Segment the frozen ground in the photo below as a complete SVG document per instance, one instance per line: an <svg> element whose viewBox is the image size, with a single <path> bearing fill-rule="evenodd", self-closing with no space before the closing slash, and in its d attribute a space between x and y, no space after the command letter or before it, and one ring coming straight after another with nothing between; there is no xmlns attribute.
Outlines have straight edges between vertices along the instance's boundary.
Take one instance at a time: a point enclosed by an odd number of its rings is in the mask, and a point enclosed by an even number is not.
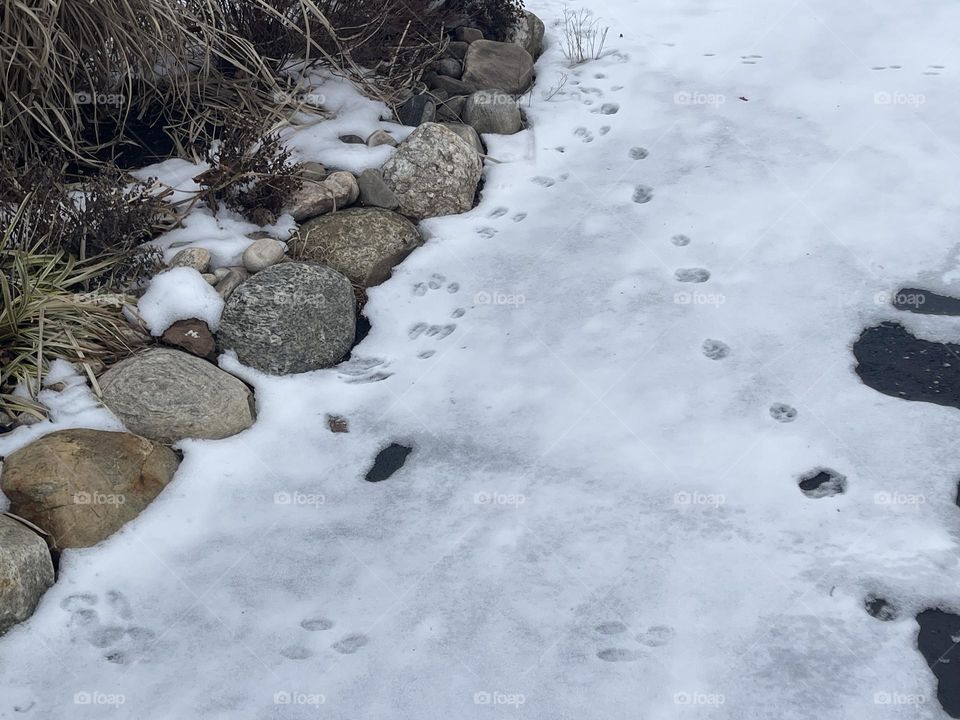
<svg viewBox="0 0 960 720"><path fill-rule="evenodd" d="M958 94L960 6L941 0L910 3L810 0L599 0L592 5L611 27L608 56L567 72L552 27L529 112L536 130L490 144L493 157L481 205L468 215L426 222L430 240L371 295L371 333L343 368L283 379L253 375L261 415L253 429L225 441L183 443L186 458L175 481L139 519L100 547L66 554L61 578L33 618L0 640L0 718L474 718L813 719L942 718L932 675L916 648L915 612L933 603L960 611L956 492L960 463L960 414L954 409L890 398L863 386L853 372L850 345L864 326L895 317L922 338L957 339L958 319L898 313L883 297L903 284L958 292ZM416 447L402 471L380 484L361 480L378 449L395 439ZM825 466L847 476L847 494L811 500L797 488L798 475ZM900 619L880 623L862 609L871 591L895 601ZM62 423L101 423L76 389ZM530 4L549 24L562 14L559 1ZM728 355L710 360L701 347L708 338L726 343ZM348 417L350 434L329 433L326 413ZM797 410L790 423L771 416L777 402Z"/></svg>

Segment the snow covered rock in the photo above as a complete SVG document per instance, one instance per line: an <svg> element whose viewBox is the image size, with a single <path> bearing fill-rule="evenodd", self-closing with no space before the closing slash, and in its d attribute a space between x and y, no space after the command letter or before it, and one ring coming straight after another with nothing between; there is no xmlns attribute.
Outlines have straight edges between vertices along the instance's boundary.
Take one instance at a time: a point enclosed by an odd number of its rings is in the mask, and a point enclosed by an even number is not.
<svg viewBox="0 0 960 720"><path fill-rule="evenodd" d="M11 502L11 511L49 532L59 549L92 546L105 539L139 514L170 482L180 462L174 452L161 444L127 433L82 429L70 429L51 433L6 457L0 479L0 487Z"/></svg>
<svg viewBox="0 0 960 720"><path fill-rule="evenodd" d="M439 124L429 123L419 127L400 145L395 153L382 167L382 174L387 185L396 195L400 202L400 213L419 219L463 213L471 208L482 171L482 162L478 154L455 133Z"/></svg>
<svg viewBox="0 0 960 720"><path fill-rule="evenodd" d="M531 12L525 10L524 17L507 34L507 41L517 44L524 48L535 61L542 54L545 29L543 21L537 16Z"/></svg>
<svg viewBox="0 0 960 720"><path fill-rule="evenodd" d="M321 214L349 206L358 199L359 191L356 180L352 174L347 172L335 172L328 175L322 182L306 181L291 197L283 211L292 215L295 221L301 222Z"/></svg>
<svg viewBox="0 0 960 720"><path fill-rule="evenodd" d="M496 89L515 95L520 95L530 87L533 79L533 60L530 54L520 45L513 43L506 43L484 40L479 40L470 44L465 58L464 71L461 79L473 90Z"/></svg>
<svg viewBox="0 0 960 720"><path fill-rule="evenodd" d="M361 173L357 179L360 190L360 204L366 207L374 207L395 210L399 205L399 200L386 184L380 171L374 168L368 168Z"/></svg>
<svg viewBox="0 0 960 720"><path fill-rule="evenodd" d="M251 273L256 273L281 261L285 255L286 249L284 243L272 238L258 238L243 252L242 261L245 269Z"/></svg>
<svg viewBox="0 0 960 720"><path fill-rule="evenodd" d="M301 256L323 262L344 275L354 284L369 287L379 284L390 276L391 269L423 242L418 230L411 222L399 214L378 208L355 208L314 219L301 227Z"/></svg>
<svg viewBox="0 0 960 720"><path fill-rule="evenodd" d="M103 374L100 379L104 402L129 430L146 438L169 444L185 438L221 439L238 433L252 425L255 418L255 407L252 393L243 382L212 364L189 354L166 348L154 348L122 361Z"/></svg>
<svg viewBox="0 0 960 720"><path fill-rule="evenodd" d="M267 268L244 283L232 294L226 306L217 338L221 350L233 350L243 364L268 373L280 375L304 372L331 366L340 361L350 349L355 333L355 298L349 280L335 270L319 264L300 262L287 262Z"/></svg>
<svg viewBox="0 0 960 720"><path fill-rule="evenodd" d="M161 339L165 344L182 349L192 355L210 360L215 359L215 340L212 333L206 323L196 318L176 321L163 334Z"/></svg>
<svg viewBox="0 0 960 720"><path fill-rule="evenodd" d="M45 541L22 523L8 516L0 515L0 636L12 626L26 619L32 614L44 592L54 584L54 572L51 557Z"/></svg>
<svg viewBox="0 0 960 720"><path fill-rule="evenodd" d="M161 273L153 278L147 290L138 302L138 312L153 335L159 337L177 320L192 318L200 318L215 330L219 322L219 318L223 308L223 301L216 291L196 269L187 267L176 267Z"/></svg>
<svg viewBox="0 0 960 720"><path fill-rule="evenodd" d="M474 93L467 99L463 109L464 122L475 129L477 133L490 133L506 135L514 134L522 129L522 118L517 101L510 95L500 92L488 90L482 90Z"/></svg>

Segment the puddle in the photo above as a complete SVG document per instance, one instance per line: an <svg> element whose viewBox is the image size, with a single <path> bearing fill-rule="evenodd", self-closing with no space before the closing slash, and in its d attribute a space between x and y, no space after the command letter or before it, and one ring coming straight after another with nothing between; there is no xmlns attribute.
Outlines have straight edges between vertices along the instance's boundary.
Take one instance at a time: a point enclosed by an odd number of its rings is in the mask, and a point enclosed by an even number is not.
<svg viewBox="0 0 960 720"><path fill-rule="evenodd" d="M388 479L404 465L408 455L412 452L412 448L396 443L392 443L380 451L376 457L373 465L364 478L369 482L379 482Z"/></svg>

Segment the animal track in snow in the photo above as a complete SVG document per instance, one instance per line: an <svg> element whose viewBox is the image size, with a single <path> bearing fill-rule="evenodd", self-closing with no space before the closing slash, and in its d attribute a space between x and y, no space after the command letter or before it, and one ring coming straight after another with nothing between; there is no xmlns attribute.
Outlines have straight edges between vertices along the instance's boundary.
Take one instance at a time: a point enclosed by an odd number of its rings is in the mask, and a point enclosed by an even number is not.
<svg viewBox="0 0 960 720"><path fill-rule="evenodd" d="M459 291L460 287L458 282L452 282L447 285L447 292L451 294L455 294Z"/></svg>
<svg viewBox="0 0 960 720"><path fill-rule="evenodd" d="M456 328L456 323L451 323L444 325L428 325L427 323L419 322L414 325L407 333L411 340L419 338L422 334L425 337L433 337L438 340L442 340L453 332Z"/></svg>
<svg viewBox="0 0 960 720"><path fill-rule="evenodd" d="M477 234L481 237L485 239L490 239L494 237L498 232L495 228L489 227L483 227L477 230Z"/></svg>
<svg viewBox="0 0 960 720"><path fill-rule="evenodd" d="M606 621L608 622L603 622L597 625L594 629L598 632L605 635L611 635L620 634L626 631L627 629L626 625L619 621Z"/></svg>
<svg viewBox="0 0 960 720"><path fill-rule="evenodd" d="M552 187L556 181L552 178L544 176L537 176L533 178L530 181L543 187Z"/></svg>
<svg viewBox="0 0 960 720"><path fill-rule="evenodd" d="M593 142L594 138L593 134L588 131L587 128L581 126L574 130L574 135L578 137L582 138L582 142L587 143Z"/></svg>
<svg viewBox="0 0 960 720"><path fill-rule="evenodd" d="M675 635L675 631L673 627L665 625L651 626L644 632L637 635L636 640L641 644L651 647L660 647L669 643Z"/></svg>
<svg viewBox="0 0 960 720"><path fill-rule="evenodd" d="M629 157L634 160L639 160L644 159L648 157L649 153L647 149L642 147L632 147L629 152Z"/></svg>
<svg viewBox="0 0 960 720"><path fill-rule="evenodd" d="M509 212L509 208L503 207L501 206L496 208L490 213L488 217L493 218L499 218L505 215Z"/></svg>
<svg viewBox="0 0 960 720"><path fill-rule="evenodd" d="M359 384L378 382L391 377L393 373L385 370L389 365L388 361L378 358L352 357L348 361L337 366L337 371L344 377L346 383Z"/></svg>
<svg viewBox="0 0 960 720"><path fill-rule="evenodd" d="M702 344L702 353L708 358L714 360L719 360L727 357L730 353L730 349L728 345L721 341L713 339L706 339Z"/></svg>
<svg viewBox="0 0 960 720"><path fill-rule="evenodd" d="M133 612L127 599L122 592L115 590L107 591L105 614L106 625L101 623L101 612L96 609L99 603L99 597L92 593L77 593L64 598L59 606L70 615L68 626L93 647L107 651L103 656L107 661L118 664L126 664L132 660L137 660L146 653L156 636L152 630L132 624Z"/></svg>
<svg viewBox="0 0 960 720"><path fill-rule="evenodd" d="M741 64L757 64L759 60L763 59L763 55L746 55L741 57Z"/></svg>
<svg viewBox="0 0 960 720"><path fill-rule="evenodd" d="M524 212L520 212L513 216L512 219L515 222L521 222L526 219L528 213Z"/></svg>
<svg viewBox="0 0 960 720"><path fill-rule="evenodd" d="M440 274L434 273L428 282L429 289L439 289L446 280L445 276Z"/></svg>
<svg viewBox="0 0 960 720"><path fill-rule="evenodd" d="M603 136L610 132L611 127L609 126L602 126L599 130L599 135Z"/></svg>
<svg viewBox="0 0 960 720"><path fill-rule="evenodd" d="M357 633L346 636L332 645L332 649L341 654L354 654L361 648L366 645L369 641L368 637L362 634Z"/></svg>
<svg viewBox="0 0 960 720"><path fill-rule="evenodd" d="M451 318L456 319L462 317L466 312L464 308L456 308L451 314Z"/></svg>
<svg viewBox="0 0 960 720"><path fill-rule="evenodd" d="M421 352L417 354L418 359L428 359L432 357L432 356L436 354L436 350L427 350Z"/></svg>
<svg viewBox="0 0 960 720"><path fill-rule="evenodd" d="M653 188L645 185L639 185L635 187L632 198L634 203L641 204L645 204L649 202L653 199Z"/></svg>
<svg viewBox="0 0 960 720"><path fill-rule="evenodd" d="M641 656L638 652L630 649L622 648L607 648L597 652L597 657L602 660L609 662L627 662L636 660Z"/></svg>
<svg viewBox="0 0 960 720"><path fill-rule="evenodd" d="M798 414L796 409L789 405L782 403L774 403L769 410L771 417L778 422L783 423L789 423L794 421Z"/></svg>
<svg viewBox="0 0 960 720"><path fill-rule="evenodd" d="M620 106L616 103L604 103L601 107L597 109L592 111L592 112L605 115L613 115L619 112Z"/></svg>
<svg viewBox="0 0 960 720"><path fill-rule="evenodd" d="M302 660L311 657L312 653L306 647L295 645L286 647L280 650L280 654L285 657L292 660Z"/></svg>
<svg viewBox="0 0 960 720"><path fill-rule="evenodd" d="M703 268L681 268L674 272L675 279L680 282L689 283L703 283L710 279L710 272Z"/></svg>
<svg viewBox="0 0 960 720"><path fill-rule="evenodd" d="M324 617L316 617L314 618L307 618L301 621L300 626L305 630L312 632L316 632L329 630L334 626L334 622Z"/></svg>
<svg viewBox="0 0 960 720"><path fill-rule="evenodd" d="M676 246L686 246L690 244L691 240L687 235L683 234L677 234L671 237L671 242Z"/></svg>

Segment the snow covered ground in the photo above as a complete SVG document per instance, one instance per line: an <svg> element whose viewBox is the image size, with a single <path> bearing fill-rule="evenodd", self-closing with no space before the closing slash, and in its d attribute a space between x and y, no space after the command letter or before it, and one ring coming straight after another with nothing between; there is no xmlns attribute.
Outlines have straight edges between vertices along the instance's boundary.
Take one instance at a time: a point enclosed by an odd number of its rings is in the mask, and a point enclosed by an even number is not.
<svg viewBox="0 0 960 720"><path fill-rule="evenodd" d="M864 326L895 317L922 338L956 340L960 320L898 313L887 298L902 282L958 293L960 98L951 79L960 67L960 6L941 0L908 3L812 0L599 0L590 4L611 28L606 57L568 71L558 48L561 2L531 2L548 26L548 43L528 111L535 128L515 137L492 139L483 202L470 214L423 223L430 240L370 295L371 333L342 368L283 378L264 377L223 362L255 384L260 417L250 430L227 440L184 442L185 460L174 483L134 522L99 547L65 554L61 576L32 619L0 639L0 718L473 718L942 719L934 679L917 649L914 613L933 604L960 611L956 492L960 465L960 414L954 409L893 399L861 385L849 346ZM415 447L403 470L381 484L362 481L376 451L393 440ZM847 476L847 494L812 500L798 490L797 477L822 466ZM60 424L106 424L80 389L72 389ZM899 606L899 619L881 623L863 611L867 594L879 593ZM778 402L797 409L793 422L777 422L769 411ZM331 434L326 413L348 417L350 434ZM679 282L677 270L708 270L704 283ZM704 340L726 343L726 357L706 358ZM37 431L0 440L1 455Z"/></svg>

